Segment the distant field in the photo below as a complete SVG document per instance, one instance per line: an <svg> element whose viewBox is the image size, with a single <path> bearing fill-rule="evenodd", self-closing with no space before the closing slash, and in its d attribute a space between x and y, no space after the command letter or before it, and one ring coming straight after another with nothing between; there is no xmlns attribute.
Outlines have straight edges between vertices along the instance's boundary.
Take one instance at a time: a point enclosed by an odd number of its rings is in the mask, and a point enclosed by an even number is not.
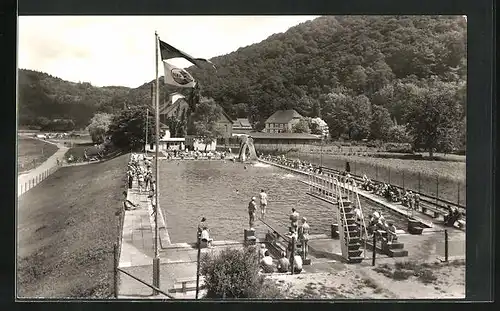
<svg viewBox="0 0 500 311"><path fill-rule="evenodd" d="M17 261L18 291L19 297L76 298L105 298L113 295L113 245L118 239L119 217L114 214L121 210L122 191L125 190L125 173L128 156L124 155L103 163L61 168L40 184L22 196L19 201L18 224L18 256Z"/></svg>
<svg viewBox="0 0 500 311"><path fill-rule="evenodd" d="M38 166L46 160L51 156L58 150L57 146L40 140L24 137L18 136L18 174L32 169Z"/></svg>
<svg viewBox="0 0 500 311"><path fill-rule="evenodd" d="M465 206L466 198L466 162L450 161L410 160L377 158L357 156L327 155L323 155L322 162L324 166L333 168L344 171L347 160L350 164L351 172L358 175L366 174L370 178L376 180L393 184L422 192L423 193L453 202L458 202ZM320 154L288 153L288 157L295 157L318 164L322 163Z"/></svg>

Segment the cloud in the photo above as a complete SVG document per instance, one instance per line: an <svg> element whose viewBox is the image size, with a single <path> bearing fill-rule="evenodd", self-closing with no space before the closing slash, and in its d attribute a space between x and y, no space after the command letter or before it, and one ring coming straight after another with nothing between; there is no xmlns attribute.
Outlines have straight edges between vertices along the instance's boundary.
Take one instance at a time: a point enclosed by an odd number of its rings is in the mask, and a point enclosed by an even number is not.
<svg viewBox="0 0 500 311"><path fill-rule="evenodd" d="M19 67L43 71L70 81L86 81L98 86L111 85L120 85L136 87L155 77L155 48L154 33L156 30L162 39L196 57L208 58L232 52L241 47L262 41L273 33L286 31L290 27L316 16L129 16L21 16L19 20ZM172 61L175 65L183 67L191 66L189 62L181 59Z"/></svg>

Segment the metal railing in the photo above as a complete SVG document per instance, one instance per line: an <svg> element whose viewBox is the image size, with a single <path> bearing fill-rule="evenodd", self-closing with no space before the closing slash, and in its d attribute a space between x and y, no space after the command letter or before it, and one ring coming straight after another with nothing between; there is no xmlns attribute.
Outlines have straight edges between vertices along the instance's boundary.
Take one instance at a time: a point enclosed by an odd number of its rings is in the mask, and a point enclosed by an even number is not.
<svg viewBox="0 0 500 311"><path fill-rule="evenodd" d="M171 299L176 299L175 297L163 291L157 287L148 283L145 281L118 267L119 263L119 253L118 249L119 249L117 242L114 245L114 298L118 298L119 289L119 285L118 276L120 272L130 277L157 292Z"/></svg>

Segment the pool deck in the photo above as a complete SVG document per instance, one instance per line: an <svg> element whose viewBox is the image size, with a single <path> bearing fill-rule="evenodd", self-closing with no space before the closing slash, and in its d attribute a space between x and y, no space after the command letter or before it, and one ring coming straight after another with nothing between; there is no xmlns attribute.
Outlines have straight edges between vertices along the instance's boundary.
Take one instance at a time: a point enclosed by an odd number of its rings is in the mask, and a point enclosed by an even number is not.
<svg viewBox="0 0 500 311"><path fill-rule="evenodd" d="M128 199L138 205L137 209L125 212L119 267L138 278L152 285L154 248L154 220L151 215L152 207L146 193L139 193L135 181L132 189L128 189ZM177 299L194 299L195 291L189 291L185 293L172 292L176 279L185 278L194 278L196 274L197 250L194 243L171 243L168 233L167 223L161 214L160 219L160 241L159 245L160 269L160 289L172 295ZM444 255L444 233L440 231L430 231L421 235L399 234L399 241L405 243L405 247L409 252L408 257L396 259L376 253L376 263L392 263L399 260L415 260L434 261L442 259ZM328 238L326 234L312 235L309 244L311 265L304 266L303 273L334 272L345 268L347 264L342 261L340 244L339 240ZM152 290L124 273L119 273L119 287L118 298L135 300L150 299L158 299L163 300L168 298L162 295L152 296ZM457 230L449 233L449 259L465 258L465 232ZM243 243L238 241L214 241L212 248L201 249L201 253L216 253L228 247L237 248L243 247ZM357 265L370 266L373 253L367 249L364 253L366 260ZM264 234L265 227L255 224L259 237Z"/></svg>

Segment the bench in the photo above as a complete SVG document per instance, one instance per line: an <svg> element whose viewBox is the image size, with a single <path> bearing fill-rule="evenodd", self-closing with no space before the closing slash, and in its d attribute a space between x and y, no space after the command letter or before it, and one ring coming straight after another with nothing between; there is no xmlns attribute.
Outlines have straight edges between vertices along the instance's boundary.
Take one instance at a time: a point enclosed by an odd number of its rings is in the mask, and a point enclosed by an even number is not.
<svg viewBox="0 0 500 311"><path fill-rule="evenodd" d="M419 204L422 213L427 214L427 210L429 210L433 213L432 217L435 218L439 218L440 215L444 217L444 216L448 213L440 209L422 205L422 203Z"/></svg>
<svg viewBox="0 0 500 311"><path fill-rule="evenodd" d="M174 286L174 291L178 291L179 290L184 293L191 290L196 290L196 276L192 277L181 278L175 279ZM199 287L200 289L204 287L205 287L204 280L205 280L203 276L200 276L199 281ZM182 286L179 289L177 286L175 286L179 284ZM193 283L194 283L192 286L188 287L187 285Z"/></svg>

